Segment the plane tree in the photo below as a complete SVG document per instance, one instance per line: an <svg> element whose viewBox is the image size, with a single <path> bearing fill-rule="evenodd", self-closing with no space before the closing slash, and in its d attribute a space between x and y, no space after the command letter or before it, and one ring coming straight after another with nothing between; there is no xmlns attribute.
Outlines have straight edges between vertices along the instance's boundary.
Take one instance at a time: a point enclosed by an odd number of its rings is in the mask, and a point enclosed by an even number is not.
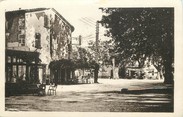
<svg viewBox="0 0 183 117"><path fill-rule="evenodd" d="M102 18L100 22L106 29L106 33L105 36L111 37L114 44L114 50L118 55L124 63L131 61L139 61L139 67L142 67L147 59L147 58L151 59L153 64L160 70L162 65L164 69L164 78L165 78L164 82L169 84L173 84L173 80L174 48L174 8L99 8L102 10L103 14Z"/></svg>

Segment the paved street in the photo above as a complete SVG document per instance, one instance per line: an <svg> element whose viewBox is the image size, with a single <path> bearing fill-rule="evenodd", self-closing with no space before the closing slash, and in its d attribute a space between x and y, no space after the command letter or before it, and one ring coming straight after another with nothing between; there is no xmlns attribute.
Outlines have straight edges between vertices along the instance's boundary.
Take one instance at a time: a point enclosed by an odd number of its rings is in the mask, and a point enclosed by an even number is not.
<svg viewBox="0 0 183 117"><path fill-rule="evenodd" d="M39 97L41 96L26 95L6 97L5 100L5 107L6 111L56 111L60 112L64 111L73 112L173 112L172 95L168 89L169 86L162 83L162 81L152 80L135 80L137 79L131 80L121 79L117 80L109 79L99 79L99 84L90 84L68 85L59 85L57 89L57 94L54 96L45 96ZM121 91L122 87L123 89L127 88L128 90L122 94Z"/></svg>

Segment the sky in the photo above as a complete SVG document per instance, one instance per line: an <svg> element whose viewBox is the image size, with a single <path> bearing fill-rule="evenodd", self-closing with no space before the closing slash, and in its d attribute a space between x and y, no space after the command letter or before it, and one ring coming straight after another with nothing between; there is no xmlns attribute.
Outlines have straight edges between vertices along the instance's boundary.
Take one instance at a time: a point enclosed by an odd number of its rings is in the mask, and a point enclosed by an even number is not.
<svg viewBox="0 0 183 117"><path fill-rule="evenodd" d="M87 43L91 40L95 41L96 37L96 22L97 20L101 20L102 14L101 10L99 9L100 5L101 2L105 2L105 0L60 0L36 0L25 0L27 1L20 0L16 0L16 2L14 2L9 0L5 0L3 1L5 5L6 11L17 10L20 8L23 9L42 8L53 8L59 12L70 24L74 26L75 29L73 33L72 32L72 37L79 37L80 34L82 37L82 45L87 45ZM110 39L104 36L105 28L100 25L99 34L99 39L102 40L108 40Z"/></svg>

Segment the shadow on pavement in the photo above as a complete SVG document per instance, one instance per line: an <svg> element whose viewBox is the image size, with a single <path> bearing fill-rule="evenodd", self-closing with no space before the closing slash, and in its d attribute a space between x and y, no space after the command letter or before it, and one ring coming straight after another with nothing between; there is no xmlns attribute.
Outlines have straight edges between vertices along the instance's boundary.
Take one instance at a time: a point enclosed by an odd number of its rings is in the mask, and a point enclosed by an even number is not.
<svg viewBox="0 0 183 117"><path fill-rule="evenodd" d="M100 92L103 93L111 93L126 94L144 94L148 93L161 94L173 94L173 88L158 89L142 89L138 90L140 89L136 90L129 90L125 88L123 89L120 90L122 91L110 91Z"/></svg>
<svg viewBox="0 0 183 117"><path fill-rule="evenodd" d="M165 94L172 94L173 92L173 88L168 88L166 89L150 89L136 90L130 90L126 89L128 90L123 89L122 88L120 93L133 94L138 94L151 93Z"/></svg>

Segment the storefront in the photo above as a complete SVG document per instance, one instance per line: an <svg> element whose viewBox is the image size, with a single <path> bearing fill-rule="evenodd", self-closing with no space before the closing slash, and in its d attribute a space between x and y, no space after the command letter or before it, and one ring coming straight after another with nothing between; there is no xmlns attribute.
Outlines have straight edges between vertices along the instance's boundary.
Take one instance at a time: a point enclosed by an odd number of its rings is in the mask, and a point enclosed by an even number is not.
<svg viewBox="0 0 183 117"><path fill-rule="evenodd" d="M71 60L67 59L60 59L62 60L57 60L50 62L49 66L50 70L50 82L53 82L59 84L70 84L74 83L72 82L74 79L74 64Z"/></svg>
<svg viewBox="0 0 183 117"><path fill-rule="evenodd" d="M6 62L5 66L6 78L5 82L6 84L6 90L11 90L16 87L17 86L28 84L44 84L46 81L46 75L45 77L46 69L46 65L44 64L40 64L39 53L37 52L24 51L12 50L6 50L5 62ZM11 86L15 86L15 87L11 87Z"/></svg>

